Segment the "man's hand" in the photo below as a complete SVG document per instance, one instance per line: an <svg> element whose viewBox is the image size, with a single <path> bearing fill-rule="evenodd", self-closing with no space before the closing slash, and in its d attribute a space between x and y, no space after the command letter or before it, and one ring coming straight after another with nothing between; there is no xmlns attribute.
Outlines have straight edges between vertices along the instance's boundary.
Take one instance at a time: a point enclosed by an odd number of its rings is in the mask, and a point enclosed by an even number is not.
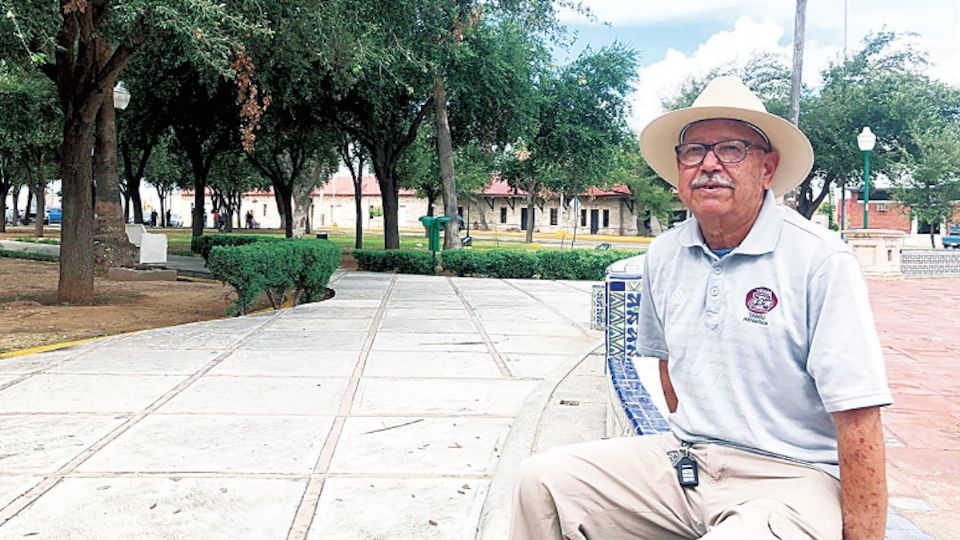
<svg viewBox="0 0 960 540"><path fill-rule="evenodd" d="M832 417L837 430L839 462L841 478L841 493L844 540L883 540L885 533L887 506L887 489L885 471L885 451L879 406L832 413Z"/></svg>

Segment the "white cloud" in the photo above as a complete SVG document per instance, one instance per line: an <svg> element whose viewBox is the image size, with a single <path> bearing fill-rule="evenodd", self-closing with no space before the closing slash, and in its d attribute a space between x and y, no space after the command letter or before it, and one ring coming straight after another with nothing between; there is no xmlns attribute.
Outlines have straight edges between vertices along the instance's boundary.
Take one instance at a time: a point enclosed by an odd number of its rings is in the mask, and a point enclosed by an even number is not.
<svg viewBox="0 0 960 540"><path fill-rule="evenodd" d="M700 77L717 67L731 64L742 65L759 52L770 52L782 55L786 62L789 57L787 49L778 45L784 34L783 28L771 19L758 22L748 17L743 17L735 23L733 30L719 32L700 45L692 55L688 56L674 49L669 49L663 59L640 69L632 103L633 107L632 128L641 129L651 120L662 112L661 102L667 97L674 95L685 81L692 77Z"/></svg>

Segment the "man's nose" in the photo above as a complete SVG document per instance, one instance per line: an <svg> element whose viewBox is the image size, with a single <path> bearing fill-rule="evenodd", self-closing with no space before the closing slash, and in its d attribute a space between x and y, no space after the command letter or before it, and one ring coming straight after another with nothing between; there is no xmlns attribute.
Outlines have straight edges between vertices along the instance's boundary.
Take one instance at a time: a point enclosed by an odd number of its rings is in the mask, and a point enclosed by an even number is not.
<svg viewBox="0 0 960 540"><path fill-rule="evenodd" d="M722 165L715 153L713 148L710 148L706 153L700 167L702 172L710 172L722 170Z"/></svg>

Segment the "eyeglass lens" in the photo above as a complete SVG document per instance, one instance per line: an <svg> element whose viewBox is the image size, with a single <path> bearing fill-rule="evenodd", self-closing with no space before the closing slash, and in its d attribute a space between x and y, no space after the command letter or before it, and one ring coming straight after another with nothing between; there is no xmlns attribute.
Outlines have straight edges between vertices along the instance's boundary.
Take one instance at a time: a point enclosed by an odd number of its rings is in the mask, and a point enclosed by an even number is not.
<svg viewBox="0 0 960 540"><path fill-rule="evenodd" d="M677 147L677 153L679 161L685 165L698 165L704 160L708 151L712 149L718 160L723 163L736 163L742 161L746 157L748 145L744 141L736 140L730 140L728 141L721 141L713 144L689 143L682 144Z"/></svg>

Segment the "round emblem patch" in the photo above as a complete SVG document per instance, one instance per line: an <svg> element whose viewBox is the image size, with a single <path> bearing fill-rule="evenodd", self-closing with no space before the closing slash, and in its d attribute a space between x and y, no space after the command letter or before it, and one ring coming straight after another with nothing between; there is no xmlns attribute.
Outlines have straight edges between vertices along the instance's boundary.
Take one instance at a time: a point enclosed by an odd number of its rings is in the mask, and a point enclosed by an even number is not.
<svg viewBox="0 0 960 540"><path fill-rule="evenodd" d="M777 297L773 291L764 287L758 287L749 291L746 296L746 307L751 313L762 315L770 312L777 306L778 302Z"/></svg>

